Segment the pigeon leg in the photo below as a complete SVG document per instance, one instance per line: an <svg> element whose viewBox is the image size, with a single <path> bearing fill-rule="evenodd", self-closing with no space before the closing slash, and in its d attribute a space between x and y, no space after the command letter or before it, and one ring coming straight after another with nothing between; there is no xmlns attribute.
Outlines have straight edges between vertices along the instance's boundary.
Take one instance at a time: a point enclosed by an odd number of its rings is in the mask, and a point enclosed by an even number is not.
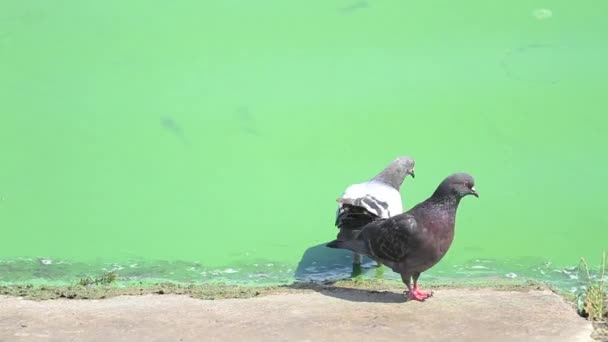
<svg viewBox="0 0 608 342"><path fill-rule="evenodd" d="M357 278L361 276L362 272L362 269L361 264L353 264L352 267L351 277L353 278Z"/></svg>
<svg viewBox="0 0 608 342"><path fill-rule="evenodd" d="M361 265L362 261L362 256L359 254L355 252L353 252L352 261L353 259L353 265Z"/></svg>
<svg viewBox="0 0 608 342"><path fill-rule="evenodd" d="M433 293L432 291L426 291L420 290L418 286L418 282L417 282L420 275L420 273L417 273L413 275L414 284L413 289L413 290L416 294L424 298L432 297Z"/></svg>
<svg viewBox="0 0 608 342"><path fill-rule="evenodd" d="M411 283L411 279L410 281L411 276L406 274L402 274L401 277L407 288L407 297L408 301L410 300L423 301L427 298L421 295L416 291L412 288Z"/></svg>

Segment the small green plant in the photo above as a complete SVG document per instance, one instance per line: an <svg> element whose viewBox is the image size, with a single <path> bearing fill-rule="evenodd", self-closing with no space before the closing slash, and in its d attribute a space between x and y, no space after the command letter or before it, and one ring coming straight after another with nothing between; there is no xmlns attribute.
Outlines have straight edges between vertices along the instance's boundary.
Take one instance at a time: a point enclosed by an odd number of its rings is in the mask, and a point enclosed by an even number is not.
<svg viewBox="0 0 608 342"><path fill-rule="evenodd" d="M116 272L112 271L108 272L105 272L99 279L99 283L106 285L110 284L117 280L118 277Z"/></svg>
<svg viewBox="0 0 608 342"><path fill-rule="evenodd" d="M602 256L602 261L599 273L599 279L594 281L590 274L588 265L584 258L581 258L579 269L579 279L581 272L586 281L586 289L578 294L578 309L581 316L586 317L590 320L595 321L602 321L606 315L606 281L605 277L606 273L606 252L604 252Z"/></svg>
<svg viewBox="0 0 608 342"><path fill-rule="evenodd" d="M89 286L94 284L94 279L88 276L80 278L80 279L78 283L81 286Z"/></svg>
<svg viewBox="0 0 608 342"><path fill-rule="evenodd" d="M89 276L84 277L80 279L78 284L82 286L101 285L108 285L112 283L117 280L117 273L113 271L108 271L110 272L105 272L99 277L93 278Z"/></svg>

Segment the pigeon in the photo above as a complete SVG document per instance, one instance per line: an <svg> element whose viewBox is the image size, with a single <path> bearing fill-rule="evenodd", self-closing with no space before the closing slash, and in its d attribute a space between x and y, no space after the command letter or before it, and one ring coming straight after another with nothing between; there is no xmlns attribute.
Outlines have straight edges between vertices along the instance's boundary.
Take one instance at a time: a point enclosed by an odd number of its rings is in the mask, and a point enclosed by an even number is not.
<svg viewBox="0 0 608 342"><path fill-rule="evenodd" d="M474 185L473 177L465 173L455 173L443 180L431 197L418 204L406 212L386 219L377 220L365 225L357 237L351 240L335 240L328 243L326 247L346 249L369 257L399 273L407 288L408 300L423 301L432 295L432 291L422 291L418 286L418 279L423 272L429 269L442 259L453 241L455 224L456 212L461 199L468 195L479 197ZM413 287L410 285L413 278Z"/></svg>
<svg viewBox="0 0 608 342"><path fill-rule="evenodd" d="M369 181L361 183L350 185L337 200L339 204L336 214L335 226L339 229L337 240L350 240L356 238L362 227L369 223L379 219L385 219L403 212L402 198L399 190L407 174L415 177L414 168L415 164L414 159L408 156L400 156L394 160L381 172ZM361 265L361 257L356 251L353 255L353 265Z"/></svg>

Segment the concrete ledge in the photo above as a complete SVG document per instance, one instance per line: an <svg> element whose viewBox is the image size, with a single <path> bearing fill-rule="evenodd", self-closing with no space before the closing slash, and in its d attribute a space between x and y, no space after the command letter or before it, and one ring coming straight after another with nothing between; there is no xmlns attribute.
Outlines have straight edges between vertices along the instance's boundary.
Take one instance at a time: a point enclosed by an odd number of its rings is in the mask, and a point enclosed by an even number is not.
<svg viewBox="0 0 608 342"><path fill-rule="evenodd" d="M577 315L570 304L550 291L510 291L487 289L442 289L435 291L435 296L424 302L404 302L404 294L395 292L381 292L356 289L335 288L316 291L294 291L247 299L202 300L176 295L123 296L100 300L69 300L31 301L15 297L0 297L0 341L248 341L502 341L591 341L592 325Z"/></svg>

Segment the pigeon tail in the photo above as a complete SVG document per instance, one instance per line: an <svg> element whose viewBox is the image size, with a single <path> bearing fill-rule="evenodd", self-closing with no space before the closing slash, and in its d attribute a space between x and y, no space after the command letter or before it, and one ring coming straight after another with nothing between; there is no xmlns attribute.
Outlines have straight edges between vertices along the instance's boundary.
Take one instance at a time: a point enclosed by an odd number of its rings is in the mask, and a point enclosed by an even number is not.
<svg viewBox="0 0 608 342"><path fill-rule="evenodd" d="M342 240L333 240L325 245L330 248L341 249L345 249L361 254L371 257L367 246L363 240L350 240L346 241Z"/></svg>
<svg viewBox="0 0 608 342"><path fill-rule="evenodd" d="M326 244L327 247L337 249L341 249L345 248L344 245L344 241L338 240L334 240Z"/></svg>
<svg viewBox="0 0 608 342"><path fill-rule="evenodd" d="M365 225L374 221L378 219L379 215L371 212L364 207L356 206L345 204L340 208L337 216L336 217L335 225L342 231L360 231ZM356 238L357 234L347 239ZM340 238L341 240L344 238Z"/></svg>

